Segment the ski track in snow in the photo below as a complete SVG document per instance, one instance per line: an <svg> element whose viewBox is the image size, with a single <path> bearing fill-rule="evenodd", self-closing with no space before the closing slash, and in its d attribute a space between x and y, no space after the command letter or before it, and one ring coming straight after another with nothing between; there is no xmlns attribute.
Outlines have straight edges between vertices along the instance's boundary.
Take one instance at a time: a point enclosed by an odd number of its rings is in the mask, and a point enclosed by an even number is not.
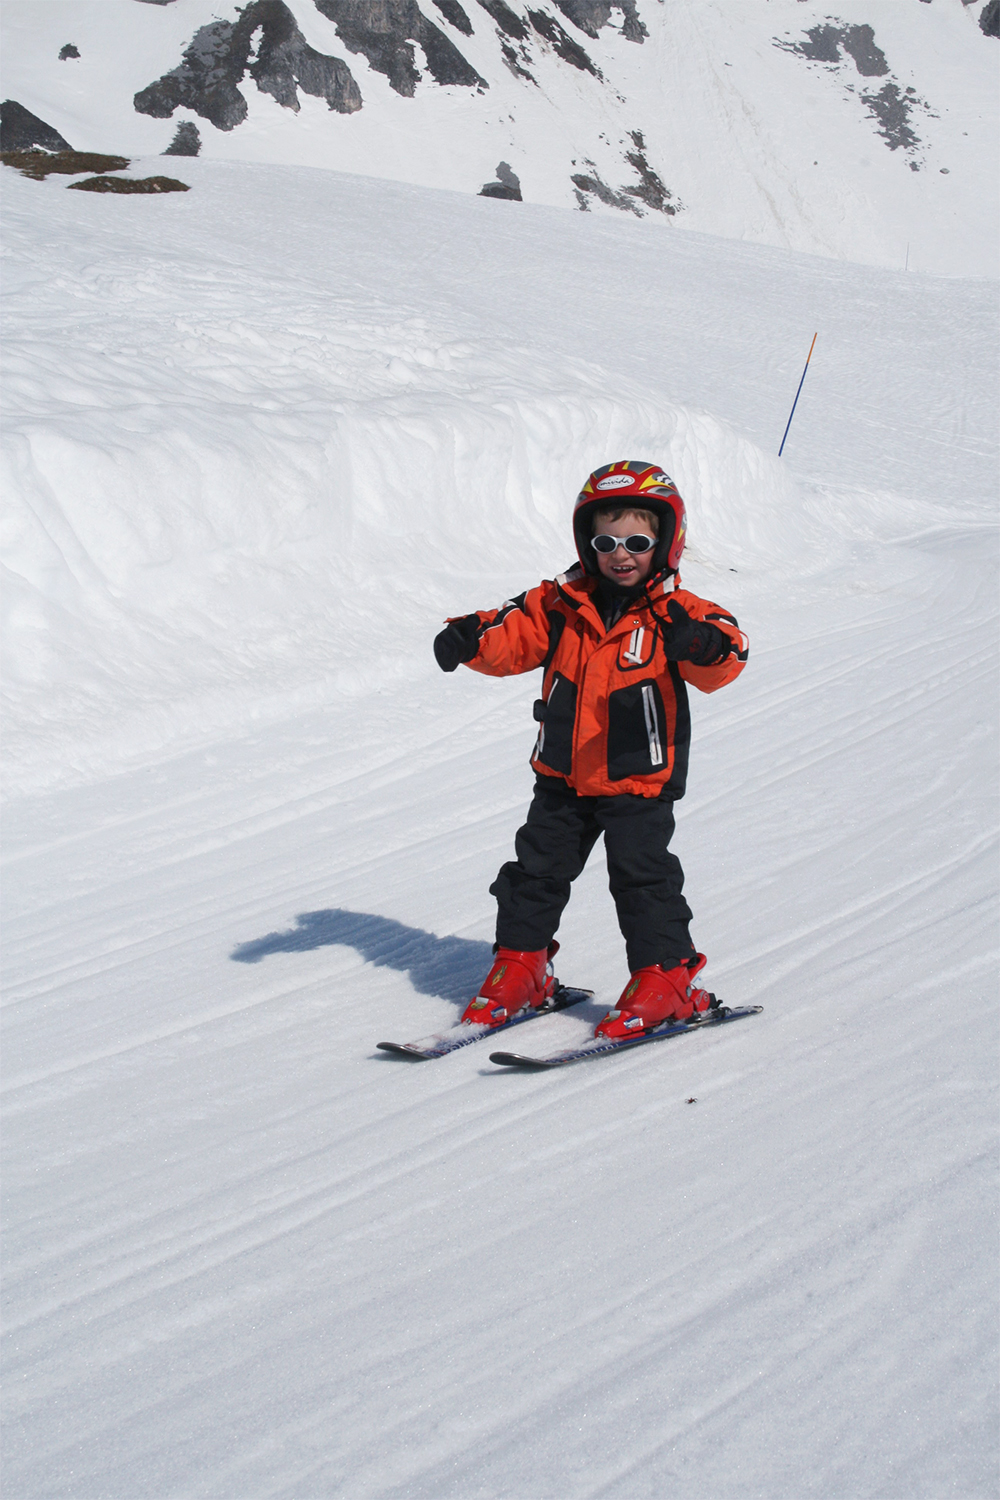
<svg viewBox="0 0 1000 1500"><path fill-rule="evenodd" d="M530 208L513 229L502 206L308 172L197 165L187 203L69 201L49 184L8 183L9 286L23 294L9 337L7 470L19 505L6 555L25 644L8 666L11 798L5 815L6 1491L10 1496L555 1500L990 1496L996 1488L996 692L991 287L899 275ZM428 646L442 616L484 606L566 564L574 489L608 448L663 453L692 509L687 586L732 606L752 638L749 668L731 689L693 702L692 771L676 835L712 986L724 999L765 1005L757 1019L548 1075L512 1076L491 1068L488 1042L430 1064L404 1064L373 1049L448 1025L487 966L494 910L487 889L528 803L534 681L437 674ZM519 1032L527 1051L580 1041L624 983L623 955L599 850L577 885L560 932L559 974L599 998ZM772 457L814 326L822 336L790 437L788 467Z"/></svg>

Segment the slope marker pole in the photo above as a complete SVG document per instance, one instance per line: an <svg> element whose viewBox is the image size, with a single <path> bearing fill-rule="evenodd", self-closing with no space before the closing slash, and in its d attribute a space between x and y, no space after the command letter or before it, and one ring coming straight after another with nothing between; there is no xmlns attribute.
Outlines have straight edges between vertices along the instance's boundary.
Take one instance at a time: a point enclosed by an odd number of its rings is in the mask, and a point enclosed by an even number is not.
<svg viewBox="0 0 1000 1500"><path fill-rule="evenodd" d="M804 382L818 334L814 333L813 338L804 368L781 443L778 456L782 456L783 451L796 407Z"/></svg>

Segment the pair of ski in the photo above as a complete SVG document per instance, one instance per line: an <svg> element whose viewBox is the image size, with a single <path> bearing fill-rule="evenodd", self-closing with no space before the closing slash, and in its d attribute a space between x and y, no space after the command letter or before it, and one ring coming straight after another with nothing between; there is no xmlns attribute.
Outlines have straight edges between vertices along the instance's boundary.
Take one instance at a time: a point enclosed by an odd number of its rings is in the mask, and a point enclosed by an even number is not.
<svg viewBox="0 0 1000 1500"><path fill-rule="evenodd" d="M640 1034L621 1038L594 1037L579 1046L539 1056L503 1051L490 1052L490 1061L504 1067L539 1070L559 1067L712 1026L717 1026L762 1011L761 1005L729 1007L716 1004L710 1010L683 1021L669 1021ZM593 997L594 991L560 985L544 1005L536 1009L526 1008L501 1025L492 1027L482 1023L460 1022L448 1030L410 1043L379 1042L378 1048L392 1054L420 1060L442 1057L461 1048L541 1016L569 1008Z"/></svg>

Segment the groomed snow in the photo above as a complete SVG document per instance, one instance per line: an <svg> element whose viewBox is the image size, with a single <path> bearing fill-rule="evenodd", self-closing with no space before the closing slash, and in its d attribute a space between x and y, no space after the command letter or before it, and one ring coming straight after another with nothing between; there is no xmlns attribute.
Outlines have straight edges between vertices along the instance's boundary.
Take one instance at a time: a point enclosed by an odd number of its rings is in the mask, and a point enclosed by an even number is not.
<svg viewBox="0 0 1000 1500"><path fill-rule="evenodd" d="M995 285L852 266L692 233L292 168L177 161L192 192L165 198L103 198L4 174L7 243L5 988L6 1492L12 1496L529 1500L988 1497L996 1491L996 848ZM751 663L736 685L695 703L692 773L676 836L713 990L766 1008L758 1019L548 1076L505 1076L475 1046L438 1063L410 1066L374 1049L448 1025L487 966L494 905L486 890L527 805L535 681L440 675L429 649L443 616L493 604L571 561L569 513L578 484L596 462L649 454L673 472L690 506L685 585L732 606L751 639ZM600 1002L516 1033L539 1048L582 1037L624 983L624 955L597 855L563 920L560 976L595 988ZM820 336L783 462L775 454L813 332Z"/></svg>

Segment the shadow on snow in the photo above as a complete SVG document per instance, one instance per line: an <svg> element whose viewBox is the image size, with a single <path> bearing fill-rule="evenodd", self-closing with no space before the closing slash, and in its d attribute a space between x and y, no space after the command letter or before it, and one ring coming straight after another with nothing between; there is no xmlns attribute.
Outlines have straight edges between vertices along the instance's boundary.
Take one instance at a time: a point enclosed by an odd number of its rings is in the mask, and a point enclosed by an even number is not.
<svg viewBox="0 0 1000 1500"><path fill-rule="evenodd" d="M381 916L342 909L327 909L298 915L295 928L270 934L237 946L230 956L236 962L255 963L272 954L305 951L328 945L352 946L366 961L407 974L414 988L419 992L463 1003L477 990L493 959L490 943L451 936L441 937Z"/></svg>

